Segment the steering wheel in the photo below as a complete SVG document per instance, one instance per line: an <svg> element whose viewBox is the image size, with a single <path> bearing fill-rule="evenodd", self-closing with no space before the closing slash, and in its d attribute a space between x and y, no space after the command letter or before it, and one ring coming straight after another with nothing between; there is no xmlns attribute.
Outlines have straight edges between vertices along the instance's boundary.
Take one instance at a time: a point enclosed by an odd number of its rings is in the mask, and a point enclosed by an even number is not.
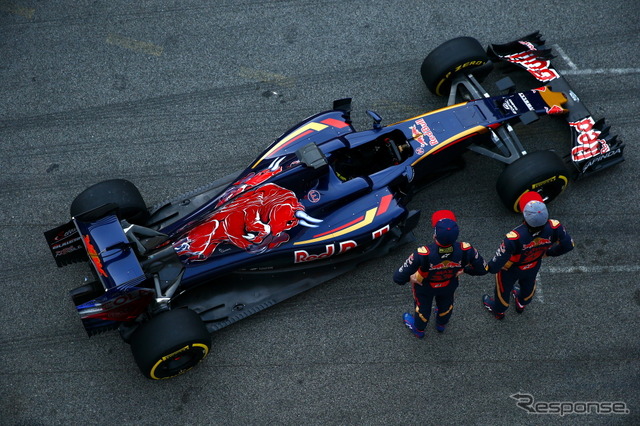
<svg viewBox="0 0 640 426"><path fill-rule="evenodd" d="M388 148L394 160L394 163L397 164L401 162L402 158L399 150L397 146L393 140L389 138L385 138L384 141Z"/></svg>

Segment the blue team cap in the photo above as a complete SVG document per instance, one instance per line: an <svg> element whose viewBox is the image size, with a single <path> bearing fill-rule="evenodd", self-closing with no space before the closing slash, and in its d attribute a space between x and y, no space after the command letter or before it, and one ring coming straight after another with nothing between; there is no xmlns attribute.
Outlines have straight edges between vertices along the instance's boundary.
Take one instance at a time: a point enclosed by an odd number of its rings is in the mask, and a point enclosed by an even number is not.
<svg viewBox="0 0 640 426"><path fill-rule="evenodd" d="M434 228L434 235L436 240L439 245L445 246L449 246L453 244L457 239L459 234L459 229L457 223L453 220L446 218L438 221Z"/></svg>

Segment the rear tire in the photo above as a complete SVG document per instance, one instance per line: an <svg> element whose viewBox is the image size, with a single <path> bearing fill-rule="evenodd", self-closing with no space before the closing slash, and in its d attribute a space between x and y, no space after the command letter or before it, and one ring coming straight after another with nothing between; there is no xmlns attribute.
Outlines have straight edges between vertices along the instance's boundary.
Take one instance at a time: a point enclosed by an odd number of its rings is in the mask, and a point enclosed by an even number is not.
<svg viewBox="0 0 640 426"><path fill-rule="evenodd" d="M208 355L211 345L211 336L199 315L192 310L185 308L180 308L161 313L140 326L131 337L131 349L135 360L142 373L148 378L155 380L167 379L185 373L191 369Z"/></svg>
<svg viewBox="0 0 640 426"><path fill-rule="evenodd" d="M499 196L506 207L515 212L520 212L518 204L519 200L526 192L533 191L539 192L545 202L550 202L562 193L569 183L569 174L564 162L558 155L551 151L537 151L526 155L506 166L496 182L496 189Z"/></svg>
<svg viewBox="0 0 640 426"><path fill-rule="evenodd" d="M454 77L463 71L468 73L475 69L487 64L489 60L487 53L480 43L475 38L469 37L459 37L450 40L442 44L433 50L424 60L421 67L421 73L423 80L430 91L437 96L447 96L451 87L451 83ZM483 76L476 76L480 80Z"/></svg>
<svg viewBox="0 0 640 426"><path fill-rule="evenodd" d="M93 281L80 287L74 289L69 292L75 305L78 306L95 299L105 293L105 290L102 284L98 281Z"/></svg>
<svg viewBox="0 0 640 426"><path fill-rule="evenodd" d="M75 198L70 207L70 213L72 217L76 217L82 214L107 204L113 204L117 206L117 213L119 218L129 220L131 223L142 224L149 218L149 212L145 202L137 187L132 183L123 179L114 179L98 183L86 189Z"/></svg>

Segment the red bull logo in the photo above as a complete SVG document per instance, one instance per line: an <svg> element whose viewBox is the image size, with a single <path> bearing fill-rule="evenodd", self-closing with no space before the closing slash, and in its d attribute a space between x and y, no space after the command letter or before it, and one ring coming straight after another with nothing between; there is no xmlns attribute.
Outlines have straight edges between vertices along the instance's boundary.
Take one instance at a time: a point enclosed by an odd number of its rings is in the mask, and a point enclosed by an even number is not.
<svg viewBox="0 0 640 426"><path fill-rule="evenodd" d="M522 253L517 261L522 264L526 264L534 262L532 266L535 266L535 262L544 254L552 243L548 238L542 238L538 237L529 243L524 245Z"/></svg>
<svg viewBox="0 0 640 426"><path fill-rule="evenodd" d="M561 106L555 105L550 108L547 108L547 111L546 111L548 115L560 115L565 113L565 111Z"/></svg>
<svg viewBox="0 0 640 426"><path fill-rule="evenodd" d="M207 221L195 227L188 232L173 245L179 256L186 256L189 261L197 261L204 260L211 256L220 244L227 243L252 253L261 253L279 246L289 240L289 235L285 232L300 224L309 227L317 227L322 220L316 219L305 213L304 208L293 192L272 183L269 183L259 187L243 193L212 214Z"/></svg>
<svg viewBox="0 0 640 426"><path fill-rule="evenodd" d="M530 49L527 51L507 56L504 58L513 63L521 65L523 67L538 80L544 82L548 82L560 77L559 74L554 69L550 67L550 61L538 57L534 52L537 50L533 44L529 42L521 41L519 42Z"/></svg>
<svg viewBox="0 0 640 426"><path fill-rule="evenodd" d="M551 244L551 240L550 240L546 238L535 238L534 240L527 244L523 245L523 249L527 250L536 247L543 245L547 245Z"/></svg>
<svg viewBox="0 0 640 426"><path fill-rule="evenodd" d="M430 271L435 270L440 270L454 268L460 268L463 266L459 263L453 261L445 260L444 261L440 263L435 265L431 265L429 269Z"/></svg>
<svg viewBox="0 0 640 426"><path fill-rule="evenodd" d="M338 243L338 248L336 253L336 248L334 244L327 244L325 247L325 252L318 254L310 254L305 250L296 250L294 253L294 262L299 263L317 260L327 258L337 254L341 254L353 248L357 247L357 243L353 240L349 240Z"/></svg>
<svg viewBox="0 0 640 426"><path fill-rule="evenodd" d="M572 148L571 152L572 160L576 162L585 160L597 155L609 152L610 148L606 141L599 138L601 132L595 129L594 128L595 122L591 116L589 116L577 122L570 122L569 125L577 131L577 143L579 144Z"/></svg>
<svg viewBox="0 0 640 426"><path fill-rule="evenodd" d="M424 135L429 139L429 146L436 146L439 142L423 118L419 118L421 119L416 120L414 125L410 127L412 134L413 139L420 143L421 146L425 146L428 144L425 142ZM418 130L418 126L421 128Z"/></svg>

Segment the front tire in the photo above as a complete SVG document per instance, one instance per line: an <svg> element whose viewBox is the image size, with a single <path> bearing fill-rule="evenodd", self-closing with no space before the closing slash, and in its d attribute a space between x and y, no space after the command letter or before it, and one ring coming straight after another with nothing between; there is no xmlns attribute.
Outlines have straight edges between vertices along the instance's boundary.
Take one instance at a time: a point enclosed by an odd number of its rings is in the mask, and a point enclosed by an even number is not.
<svg viewBox="0 0 640 426"><path fill-rule="evenodd" d="M545 202L550 202L561 194L567 186L569 181L569 174L563 160L558 155L551 151L537 151L526 155L507 165L497 180L496 189L500 198L506 207L517 213L521 211L518 205L520 199L526 192L533 191L539 192Z"/></svg>
<svg viewBox="0 0 640 426"><path fill-rule="evenodd" d="M485 50L482 46L475 38L469 37L459 37L447 41L436 48L424 59L421 68L421 73L423 80L430 91L437 96L447 96L451 87L452 81L456 75L463 71L468 73L488 63L489 59ZM484 75L476 76L480 80Z"/></svg>
<svg viewBox="0 0 640 426"><path fill-rule="evenodd" d="M207 356L211 347L211 336L199 315L192 310L184 308L177 309L163 312L140 326L131 337L131 349L135 360L142 373L148 378L155 380L167 379L185 373L191 369Z"/></svg>

